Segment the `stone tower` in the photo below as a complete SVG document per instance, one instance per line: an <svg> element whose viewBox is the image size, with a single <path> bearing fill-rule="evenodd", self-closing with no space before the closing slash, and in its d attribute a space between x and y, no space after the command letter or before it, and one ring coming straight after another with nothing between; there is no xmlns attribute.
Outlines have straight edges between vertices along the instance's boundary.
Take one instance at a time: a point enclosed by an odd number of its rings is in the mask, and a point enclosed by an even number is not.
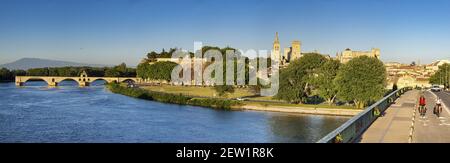
<svg viewBox="0 0 450 163"><path fill-rule="evenodd" d="M273 48L271 54L271 59L280 62L281 60L280 44L278 36L278 32L276 32L275 40L274 40L273 44Z"/></svg>
<svg viewBox="0 0 450 163"><path fill-rule="evenodd" d="M292 44L291 58L289 59L294 60L295 60L301 57L301 42L299 41L293 41Z"/></svg>
<svg viewBox="0 0 450 163"><path fill-rule="evenodd" d="M376 59L380 59L380 49L378 48L372 48L372 53L373 57L378 58Z"/></svg>

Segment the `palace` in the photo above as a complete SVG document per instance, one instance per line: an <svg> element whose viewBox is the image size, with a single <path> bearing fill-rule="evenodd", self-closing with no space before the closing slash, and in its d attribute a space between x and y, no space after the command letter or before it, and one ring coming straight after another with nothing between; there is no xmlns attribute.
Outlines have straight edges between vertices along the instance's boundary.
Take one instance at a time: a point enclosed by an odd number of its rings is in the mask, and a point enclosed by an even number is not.
<svg viewBox="0 0 450 163"><path fill-rule="evenodd" d="M284 62L290 62L291 60L295 60L301 57L302 56L301 51L301 42L299 41L293 41L290 48L285 48L283 57L282 57Z"/></svg>
<svg viewBox="0 0 450 163"><path fill-rule="evenodd" d="M278 32L276 32L275 41L274 39L273 48L271 54L271 59L273 60L277 60L280 64L281 65L285 65L289 63L289 62L297 59L301 57L302 56L301 51L301 42L296 40L291 42L291 47L285 48L284 51L283 56L281 52L280 44L278 36Z"/></svg>
<svg viewBox="0 0 450 163"><path fill-rule="evenodd" d="M338 60L342 63L346 63L352 59L357 57L362 56L374 57L378 59L380 59L380 49L376 48L372 48L371 51L352 51L352 50L348 48L340 54L337 54L336 59Z"/></svg>

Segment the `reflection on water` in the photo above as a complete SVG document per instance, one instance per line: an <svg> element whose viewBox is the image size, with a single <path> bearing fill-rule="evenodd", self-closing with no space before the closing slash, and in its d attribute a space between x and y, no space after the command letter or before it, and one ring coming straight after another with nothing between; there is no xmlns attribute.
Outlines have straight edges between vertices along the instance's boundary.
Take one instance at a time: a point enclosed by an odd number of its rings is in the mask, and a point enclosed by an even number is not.
<svg viewBox="0 0 450 163"><path fill-rule="evenodd" d="M79 88L76 82L68 80L60 83L58 87L48 88L45 82L28 82L26 87L16 88L14 83L0 83L0 133L0 142L314 142L346 121L348 117L338 117L303 115L246 111L241 112L233 111L222 111L198 107L167 104L130 98L125 96L110 93L103 87L104 81L97 81L91 84L91 87Z"/></svg>
<svg viewBox="0 0 450 163"><path fill-rule="evenodd" d="M331 124L340 124L344 122L342 117L324 116L298 115L281 114L283 115L274 115L270 117L269 123L271 130L274 136L273 142L307 142L317 139L317 135L325 135L336 128L337 126Z"/></svg>

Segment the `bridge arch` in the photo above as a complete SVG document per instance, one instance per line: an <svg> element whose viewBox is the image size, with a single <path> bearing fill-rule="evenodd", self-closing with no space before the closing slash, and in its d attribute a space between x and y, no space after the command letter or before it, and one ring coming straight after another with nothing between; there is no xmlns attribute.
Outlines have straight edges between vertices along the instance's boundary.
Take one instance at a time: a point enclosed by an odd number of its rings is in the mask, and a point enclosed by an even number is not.
<svg viewBox="0 0 450 163"><path fill-rule="evenodd" d="M77 85L81 85L80 84L79 80L78 82L76 78L60 78L60 79L56 81L57 85L66 84L63 82L68 82L72 81L76 83Z"/></svg>
<svg viewBox="0 0 450 163"><path fill-rule="evenodd" d="M96 79L91 79L90 84L91 82L91 85L103 85L109 83L106 79L102 78L94 78ZM101 84L100 83L100 82L104 82Z"/></svg>
<svg viewBox="0 0 450 163"><path fill-rule="evenodd" d="M31 77L23 79L21 83L23 83L23 85L25 85L31 81L41 81L45 82L47 86L50 86L50 81L47 80L43 78L37 77Z"/></svg>
<svg viewBox="0 0 450 163"><path fill-rule="evenodd" d="M124 83L122 82L127 82L131 81L131 82L135 83L139 82L135 79L131 78L123 78L118 80L120 81L118 82Z"/></svg>
<svg viewBox="0 0 450 163"><path fill-rule="evenodd" d="M64 81L73 81L77 82L80 87L89 86L90 84L99 80L103 80L107 83L116 82L118 83L130 81L134 83L139 83L143 80L139 78L127 77L89 77L85 75L84 77L83 75L79 77L62 77L42 76L16 76L16 86L20 86L24 85L27 81L32 80L41 80L46 82L48 86L56 86L60 83Z"/></svg>

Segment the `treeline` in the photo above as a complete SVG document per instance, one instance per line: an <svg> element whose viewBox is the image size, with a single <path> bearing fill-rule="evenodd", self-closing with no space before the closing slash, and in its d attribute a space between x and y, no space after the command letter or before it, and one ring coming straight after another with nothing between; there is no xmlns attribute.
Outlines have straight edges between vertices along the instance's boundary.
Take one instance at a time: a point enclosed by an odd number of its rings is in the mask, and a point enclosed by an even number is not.
<svg viewBox="0 0 450 163"><path fill-rule="evenodd" d="M158 57L159 58L171 58L174 52L178 51L177 50L176 48L171 48L168 52L163 49L162 52L158 53L154 51L151 52L147 54L146 58L144 58L143 62L140 63L137 68L137 76L143 78L143 79L158 80L163 80L170 81L171 77L171 73L174 67L175 67L179 64L172 62L167 61L161 62L156 62ZM209 50L217 50L221 52L222 56L225 56L225 52L228 50L236 50L234 49L229 47L223 48L208 46L204 46L203 48L202 46L202 54L204 54ZM194 58L194 54L193 52L189 52L190 56ZM210 63L205 63L207 64L202 66L206 67L208 64L212 64ZM224 63L224 69L226 65ZM194 73L194 71L191 72ZM194 75L193 73L192 76Z"/></svg>
<svg viewBox="0 0 450 163"><path fill-rule="evenodd" d="M358 108L362 108L382 98L388 90L385 89L386 83L386 70L383 63L378 59L365 56L358 57L351 60L347 64L342 64L338 61L333 59L326 59L323 55L311 53L303 55L300 59L291 62L287 68L281 69L280 76L280 88L275 98L283 100L292 103L310 103L311 97L318 97L324 99L330 104L335 104L339 102L352 103Z"/></svg>
<svg viewBox="0 0 450 163"><path fill-rule="evenodd" d="M145 90L138 88L128 88L116 83L109 83L108 86L109 90L115 93L121 94L132 97L149 100L152 100L160 102L176 104L185 105L189 105L207 107L228 110L232 109L232 107L240 105L240 102L231 100L218 99L202 98L195 98L186 96L160 92L156 92Z"/></svg>
<svg viewBox="0 0 450 163"><path fill-rule="evenodd" d="M147 58L145 58L145 62L152 62L156 61L157 58L171 58L173 53L177 51L177 48L170 48L168 52L164 48L160 53L153 51L147 54ZM202 54L203 54L207 53L205 52L212 49L215 50L219 50L223 55L228 50L235 50L234 48L228 47L222 48L210 46L206 46L202 47ZM194 53L193 52L189 52L190 56L193 57L194 55Z"/></svg>
<svg viewBox="0 0 450 163"><path fill-rule="evenodd" d="M26 75L27 72L23 70L10 70L5 68L1 68L0 71L0 82L6 82L13 81L15 80L15 76L21 76Z"/></svg>
<svg viewBox="0 0 450 163"><path fill-rule="evenodd" d="M171 77L171 73L173 69L177 64L172 62L166 61L160 62L156 62L157 58L171 58L172 54L178 49L172 47L167 53L164 49L161 53L154 52L148 53L146 58L138 65L137 70L137 76L144 79L157 80L163 80L170 81ZM203 54L210 50L216 50L220 52L222 56L223 62L223 81L226 82L226 60L225 56L227 51L231 50L237 53L237 56L241 56L240 52L236 52L235 48L227 47L223 48L210 46L205 46L201 49ZM250 59L247 58L245 61L245 83L249 83L249 75L248 77ZM238 63L236 59L234 62L235 80L236 84L237 68ZM215 61L210 61L212 62L207 62L203 65L203 69L213 63ZM267 61L267 66L269 67L271 63L270 57ZM193 78L195 72L191 70L191 77ZM195 53L189 52L192 58ZM257 66L259 66L259 60L257 60ZM215 74L213 72L212 76L213 78Z"/></svg>
<svg viewBox="0 0 450 163"><path fill-rule="evenodd" d="M142 63L138 65L137 70L137 76L144 79L161 80L163 80L170 81L171 77L171 74L172 70L179 64L172 62L165 61L163 62L157 62L152 64L148 63Z"/></svg>
<svg viewBox="0 0 450 163"><path fill-rule="evenodd" d="M450 64L446 63L442 65L441 65L436 73L430 77L429 82L432 84L444 85L445 88L450 88Z"/></svg>
<svg viewBox="0 0 450 163"><path fill-rule="evenodd" d="M113 67L104 67L100 68L94 67L71 67L39 68L34 68L26 70L9 70L5 68L0 68L0 81L13 81L16 76L61 76L74 77L79 76L85 70L89 76L102 77L136 77L136 68L128 68L125 63L121 64Z"/></svg>

